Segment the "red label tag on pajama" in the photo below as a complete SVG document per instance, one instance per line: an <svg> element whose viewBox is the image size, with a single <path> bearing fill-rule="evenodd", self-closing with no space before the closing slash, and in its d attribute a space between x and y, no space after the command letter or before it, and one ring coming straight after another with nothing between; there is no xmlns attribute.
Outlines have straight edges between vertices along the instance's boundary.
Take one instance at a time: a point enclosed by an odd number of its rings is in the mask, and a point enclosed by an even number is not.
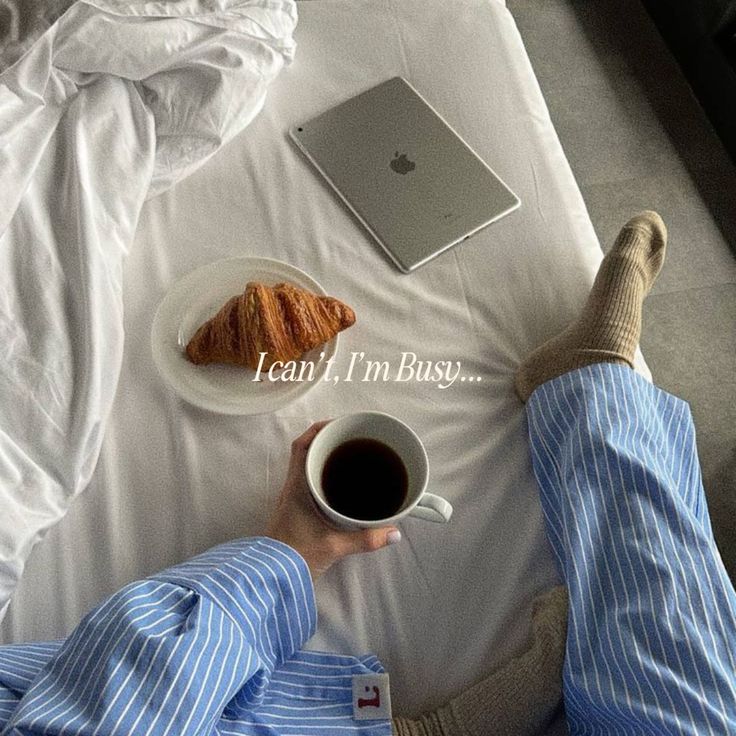
<svg viewBox="0 0 736 736"><path fill-rule="evenodd" d="M377 674L357 675L353 676L353 720L378 720L391 718L391 704L390 699L389 676L385 673Z"/></svg>

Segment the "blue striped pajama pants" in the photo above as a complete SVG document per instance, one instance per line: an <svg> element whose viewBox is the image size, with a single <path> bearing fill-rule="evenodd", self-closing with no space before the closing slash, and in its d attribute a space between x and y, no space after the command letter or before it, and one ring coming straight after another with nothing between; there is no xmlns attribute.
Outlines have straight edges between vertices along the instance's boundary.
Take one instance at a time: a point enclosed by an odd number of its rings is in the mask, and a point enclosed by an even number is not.
<svg viewBox="0 0 736 736"><path fill-rule="evenodd" d="M713 538L696 452L694 428L687 403L657 388L623 365L597 364L563 375L542 385L532 394L527 407L533 466L540 490L548 535L570 595L570 610L563 680L565 708L571 733L596 735L675 734L724 736L736 733L736 597Z"/></svg>

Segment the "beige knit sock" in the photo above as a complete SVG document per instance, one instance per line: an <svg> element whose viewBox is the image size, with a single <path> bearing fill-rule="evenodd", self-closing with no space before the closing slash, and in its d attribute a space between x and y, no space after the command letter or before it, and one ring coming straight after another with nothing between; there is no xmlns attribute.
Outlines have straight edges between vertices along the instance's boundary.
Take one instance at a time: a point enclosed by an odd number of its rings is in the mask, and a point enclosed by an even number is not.
<svg viewBox="0 0 736 736"><path fill-rule="evenodd" d="M532 616L532 640L528 649L481 681L436 710L414 719L396 718L392 721L394 736L530 736L538 734L551 720L561 702L562 674L566 637L568 601L566 587L560 586L549 591L535 601Z"/></svg>
<svg viewBox="0 0 736 736"><path fill-rule="evenodd" d="M620 363L632 367L641 329L642 304L663 264L667 236L666 228L660 216L653 211L645 211L632 218L622 229L615 243L602 262L586 304L578 320L561 333L544 344L529 355L518 370L515 379L516 393L525 402L536 387L549 380L577 368L600 362Z"/></svg>

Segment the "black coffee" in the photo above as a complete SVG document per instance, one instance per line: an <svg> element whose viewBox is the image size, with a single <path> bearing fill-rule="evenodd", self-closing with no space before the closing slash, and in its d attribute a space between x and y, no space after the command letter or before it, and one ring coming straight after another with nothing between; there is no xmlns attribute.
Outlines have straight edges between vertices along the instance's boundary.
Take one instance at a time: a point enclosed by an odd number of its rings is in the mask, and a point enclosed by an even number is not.
<svg viewBox="0 0 736 736"><path fill-rule="evenodd" d="M408 477L406 469L399 455L384 443L373 439L358 438L344 442L333 450L327 458L322 473L322 485L327 503L340 514L357 520L372 521L389 517L400 511L408 492Z"/></svg>

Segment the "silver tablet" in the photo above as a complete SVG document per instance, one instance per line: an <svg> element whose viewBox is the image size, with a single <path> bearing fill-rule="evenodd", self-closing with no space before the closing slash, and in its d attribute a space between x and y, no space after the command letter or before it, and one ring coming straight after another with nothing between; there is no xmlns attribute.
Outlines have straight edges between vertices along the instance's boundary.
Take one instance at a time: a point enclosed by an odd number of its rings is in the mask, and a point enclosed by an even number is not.
<svg viewBox="0 0 736 736"><path fill-rule="evenodd" d="M394 77L291 129L289 135L401 270L409 272L520 206L520 200L419 94L405 79Z"/></svg>

